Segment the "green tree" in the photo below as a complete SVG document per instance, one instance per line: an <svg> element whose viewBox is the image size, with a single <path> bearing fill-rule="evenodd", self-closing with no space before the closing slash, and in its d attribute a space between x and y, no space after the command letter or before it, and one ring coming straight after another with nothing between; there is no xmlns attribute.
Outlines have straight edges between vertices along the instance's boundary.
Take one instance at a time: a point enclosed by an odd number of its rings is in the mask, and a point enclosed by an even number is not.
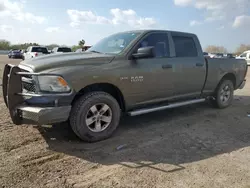
<svg viewBox="0 0 250 188"><path fill-rule="evenodd" d="M11 45L9 41L2 39L0 39L0 50L10 50L11 49Z"/></svg>
<svg viewBox="0 0 250 188"><path fill-rule="evenodd" d="M84 41L83 39L79 41L78 45L83 47L85 44L85 39Z"/></svg>
<svg viewBox="0 0 250 188"><path fill-rule="evenodd" d="M72 45L72 51L76 51L78 49L82 47L78 45L74 45L73 47Z"/></svg>

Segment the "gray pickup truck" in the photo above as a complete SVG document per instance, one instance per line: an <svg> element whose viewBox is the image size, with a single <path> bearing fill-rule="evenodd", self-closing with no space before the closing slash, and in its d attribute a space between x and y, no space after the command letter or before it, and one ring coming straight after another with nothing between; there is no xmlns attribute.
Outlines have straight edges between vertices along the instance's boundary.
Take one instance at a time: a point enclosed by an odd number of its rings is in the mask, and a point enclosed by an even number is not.
<svg viewBox="0 0 250 188"><path fill-rule="evenodd" d="M196 35L188 33L159 30L141 30L118 33L105 38L83 53L74 53L54 54L35 58L23 61L17 66L6 64L3 75L3 93L5 102L13 122L17 125L24 124L50 124L68 121L76 135L83 140L89 142L99 141L110 137L114 132L119 124L121 113L133 116L186 105L210 101L219 108L225 108L231 105L235 90L244 88L247 66L246 60L228 59L204 59L202 48Z"/></svg>

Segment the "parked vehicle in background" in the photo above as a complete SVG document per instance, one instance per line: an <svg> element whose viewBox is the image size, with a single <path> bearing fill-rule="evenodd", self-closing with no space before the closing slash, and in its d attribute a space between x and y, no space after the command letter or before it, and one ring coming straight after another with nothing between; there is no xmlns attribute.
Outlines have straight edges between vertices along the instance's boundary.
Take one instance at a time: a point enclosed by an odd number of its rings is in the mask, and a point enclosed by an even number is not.
<svg viewBox="0 0 250 188"><path fill-rule="evenodd" d="M246 81L247 65L245 60L229 59L217 59L205 58L198 37L194 34L172 31L154 30L140 30L117 33L103 39L84 53L67 53L41 57L23 61L17 66L7 64L4 69L3 80L3 94L4 100L14 124L50 124L68 121L76 135L84 141L93 142L105 139L111 136L118 127L120 119L122 113L132 116L203 102L208 100L217 107L222 109L229 107L232 103L235 90L243 88Z"/></svg>
<svg viewBox="0 0 250 188"><path fill-rule="evenodd" d="M210 58L215 58L216 57L216 53L210 53L208 54Z"/></svg>
<svg viewBox="0 0 250 188"><path fill-rule="evenodd" d="M225 58L235 58L235 56L231 53L227 53L222 56Z"/></svg>
<svg viewBox="0 0 250 188"><path fill-rule="evenodd" d="M24 60L24 54L25 50L21 50L21 59Z"/></svg>
<svg viewBox="0 0 250 188"><path fill-rule="evenodd" d="M18 50L16 49L11 49L8 53L8 58L11 58L11 55L13 50Z"/></svg>
<svg viewBox="0 0 250 188"><path fill-rule="evenodd" d="M210 58L209 53L205 52L203 52L203 56L207 58Z"/></svg>
<svg viewBox="0 0 250 188"><path fill-rule="evenodd" d="M52 49L51 53L65 53L72 52L72 49L68 47L56 47Z"/></svg>
<svg viewBox="0 0 250 188"><path fill-rule="evenodd" d="M9 58L22 58L22 55L21 50L13 49L15 50L11 50L8 55Z"/></svg>
<svg viewBox="0 0 250 188"><path fill-rule="evenodd" d="M36 57L50 54L47 48L48 47L38 46L31 46L27 48L27 51L26 49L23 55L23 59L30 59Z"/></svg>
<svg viewBox="0 0 250 188"><path fill-rule="evenodd" d="M242 54L236 57L236 59L245 59L246 60L248 65L250 66L250 50L243 52Z"/></svg>
<svg viewBox="0 0 250 188"><path fill-rule="evenodd" d="M212 58L223 58L224 56L224 54L222 53L216 53L214 57Z"/></svg>
<svg viewBox="0 0 250 188"><path fill-rule="evenodd" d="M82 48L78 48L80 49L75 50L75 52L82 52L86 51L90 48L92 47L90 46L85 46Z"/></svg>

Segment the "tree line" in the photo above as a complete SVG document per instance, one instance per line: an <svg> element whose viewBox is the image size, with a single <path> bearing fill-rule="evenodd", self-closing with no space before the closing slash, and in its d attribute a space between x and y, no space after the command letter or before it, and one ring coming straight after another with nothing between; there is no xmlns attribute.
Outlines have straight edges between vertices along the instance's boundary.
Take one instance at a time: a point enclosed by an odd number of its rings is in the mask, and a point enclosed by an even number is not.
<svg viewBox="0 0 250 188"><path fill-rule="evenodd" d="M40 44L36 43L30 43L16 44L12 44L8 41L3 39L1 40L0 38L0 50L20 49L26 49L30 46L37 46ZM228 53L228 50L224 47L222 46L210 45L206 47L205 47L204 51L210 53ZM245 51L250 50L250 45L242 44L240 46L236 48L235 52L232 53L235 55L239 55ZM72 50L74 51L80 48L83 48L84 44L85 46L85 42L84 40L80 40L77 45L71 46ZM59 45L57 44L50 44L45 46L48 47L49 50L51 50L55 47L59 47Z"/></svg>
<svg viewBox="0 0 250 188"><path fill-rule="evenodd" d="M221 46L210 45L206 47L204 51L210 53L228 53L228 51L225 47ZM232 53L235 55L239 55L243 53L245 51L250 50L250 45L242 44L236 48L235 52Z"/></svg>
<svg viewBox="0 0 250 188"><path fill-rule="evenodd" d="M0 50L4 50L19 49L26 49L30 46L39 46L39 44L37 43L30 43L16 44L12 44L8 41L3 39L0 39ZM83 47L85 43L85 41L84 40L80 40L77 45L71 46L73 52L74 51L78 49ZM48 45L43 45L45 46L50 50L51 50L56 47L57 47L61 46L57 44L50 44ZM65 45L60 45L63 46L67 46Z"/></svg>

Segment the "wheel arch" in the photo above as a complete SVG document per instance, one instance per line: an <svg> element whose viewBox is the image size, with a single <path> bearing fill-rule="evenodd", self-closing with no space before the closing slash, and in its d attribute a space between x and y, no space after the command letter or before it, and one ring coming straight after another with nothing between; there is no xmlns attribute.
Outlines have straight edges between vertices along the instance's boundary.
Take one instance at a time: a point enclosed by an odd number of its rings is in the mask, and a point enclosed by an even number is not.
<svg viewBox="0 0 250 188"><path fill-rule="evenodd" d="M223 76L222 76L215 89L213 93L214 95L218 89L223 81L225 80L229 80L232 81L234 88L235 90L236 86L236 76L232 73L227 73Z"/></svg>
<svg viewBox="0 0 250 188"><path fill-rule="evenodd" d="M224 80L229 80L233 82L234 88L235 90L236 86L236 77L234 73L228 73L224 75L221 79L218 85Z"/></svg>
<svg viewBox="0 0 250 188"><path fill-rule="evenodd" d="M124 97L120 89L116 86L112 84L108 83L94 83L96 84L91 84L86 86L78 91L73 100L72 101L72 105L82 96L90 92L97 91L102 91L107 93L114 97L117 101L118 102L121 109L124 113L126 110L126 105Z"/></svg>

